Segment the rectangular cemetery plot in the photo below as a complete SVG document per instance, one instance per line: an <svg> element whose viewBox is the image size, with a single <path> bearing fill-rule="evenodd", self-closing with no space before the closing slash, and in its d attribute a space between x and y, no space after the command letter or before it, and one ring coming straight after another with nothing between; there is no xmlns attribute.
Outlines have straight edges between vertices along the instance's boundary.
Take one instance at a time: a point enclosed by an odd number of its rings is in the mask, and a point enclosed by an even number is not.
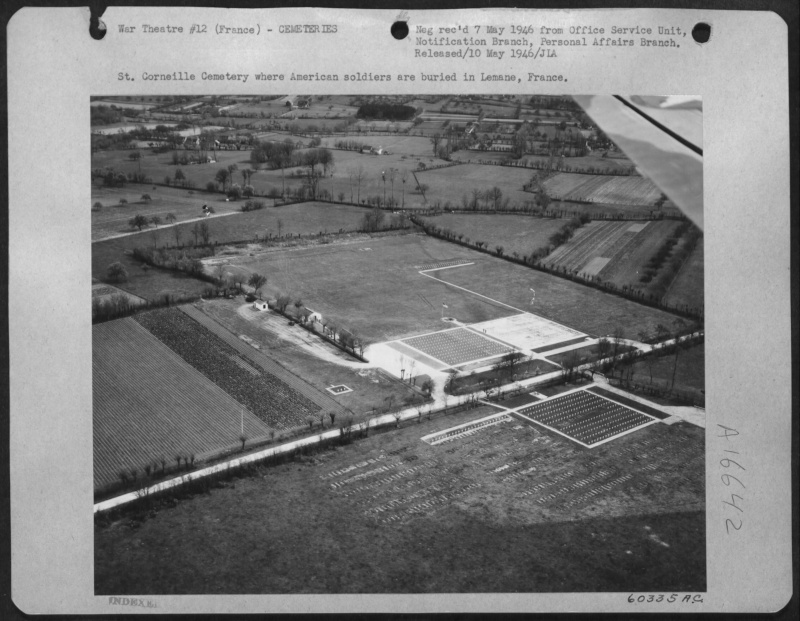
<svg viewBox="0 0 800 621"><path fill-rule="evenodd" d="M431 445L436 445L444 443L470 435L480 430L499 423L510 421L511 417L506 414L497 414L473 421L432 434L422 437L421 440Z"/></svg>
<svg viewBox="0 0 800 621"><path fill-rule="evenodd" d="M328 391L334 394L342 394L352 392L352 389L345 385L336 385L327 388Z"/></svg>
<svg viewBox="0 0 800 621"><path fill-rule="evenodd" d="M587 447L593 447L638 428L654 423L656 419L583 390L580 390L518 409L518 413Z"/></svg>
<svg viewBox="0 0 800 621"><path fill-rule="evenodd" d="M457 365L475 360L487 358L513 352L512 348L474 332L463 328L457 328L404 339L400 341L420 351L449 365Z"/></svg>
<svg viewBox="0 0 800 621"><path fill-rule="evenodd" d="M471 330L478 333L483 333L500 341L521 349L528 349L539 352L543 348L564 346L576 340L579 342L587 336L583 333L540 316L533 313L527 312L470 325Z"/></svg>

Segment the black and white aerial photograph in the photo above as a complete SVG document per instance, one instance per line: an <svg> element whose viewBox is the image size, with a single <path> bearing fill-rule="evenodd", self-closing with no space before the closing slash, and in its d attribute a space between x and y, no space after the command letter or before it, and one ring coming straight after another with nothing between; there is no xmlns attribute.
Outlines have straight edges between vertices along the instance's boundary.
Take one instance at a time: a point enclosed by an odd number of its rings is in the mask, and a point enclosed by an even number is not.
<svg viewBox="0 0 800 621"><path fill-rule="evenodd" d="M91 101L91 266L94 517L94 585L95 595L531 593L704 593L706 589L703 111L700 96L643 94L531 95L198 95L95 96Z"/></svg>

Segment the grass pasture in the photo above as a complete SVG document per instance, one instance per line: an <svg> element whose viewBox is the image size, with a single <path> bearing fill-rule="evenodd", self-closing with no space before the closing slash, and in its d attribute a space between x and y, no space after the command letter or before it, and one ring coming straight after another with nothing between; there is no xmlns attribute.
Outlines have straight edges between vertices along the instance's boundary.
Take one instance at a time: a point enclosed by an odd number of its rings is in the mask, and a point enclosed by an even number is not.
<svg viewBox="0 0 800 621"><path fill-rule="evenodd" d="M246 271L267 274L270 279L263 296L275 297L278 292L302 299L307 305L342 326L355 331L369 342L385 341L441 330L449 325L441 321L441 303L447 303L447 315L469 324L505 317L527 310L587 334L605 336L621 326L631 337L642 329L652 332L657 324L672 325L674 315L560 278L422 235L411 234L353 241L349 243L270 251L250 257L231 257L231 265L240 266ZM428 272L426 277L417 273L422 266L456 259L465 260L475 264ZM535 307L530 306L530 287L536 290ZM461 289L449 286L445 283L457 284Z"/></svg>
<svg viewBox="0 0 800 621"><path fill-rule="evenodd" d="M161 510L132 529L120 522L95 527L94 563L96 595L311 593L677 592L703 592L706 587L704 460L703 429L684 424L650 426L590 450L520 419L507 419L431 446L420 438L502 411L486 405L461 414L407 423L399 431L377 434L338 450L330 450L270 469Z"/></svg>
<svg viewBox="0 0 800 621"><path fill-rule="evenodd" d="M137 215L142 215L148 218L159 216L166 225L165 216L171 212L178 222L203 217L202 205L210 203L218 214L231 213L238 210L238 205L218 200L220 195L210 195L200 192L189 193L186 189L169 188L139 184L129 184L122 188L92 188L92 204L98 202L103 205L100 211L91 211L92 242L139 230L129 225L130 219ZM148 201L140 198L147 193L152 199ZM127 204L119 204L122 199L126 200Z"/></svg>
<svg viewBox="0 0 800 621"><path fill-rule="evenodd" d="M357 231L361 225L364 214L368 213L366 209L354 206L319 202L309 202L272 207L273 201L269 199L260 199L268 206L260 210L239 213L235 215L217 219L211 218L207 220L210 231L210 241L218 244L233 241L275 236L282 235L303 235ZM191 231L193 224L180 226L180 236L184 244L193 238ZM233 203L221 203L238 211L245 201L238 201ZM172 232L170 243L174 243L174 232Z"/></svg>
<svg viewBox="0 0 800 621"><path fill-rule="evenodd" d="M626 158L614 158L604 157L594 154L589 154L582 157L570 157L561 159L561 164L568 167L587 169L592 168L607 172L612 172L626 170L632 167L633 163ZM527 163L538 162L540 165L548 163L549 157L544 155L540 156L534 155L525 155L522 159Z"/></svg>
<svg viewBox="0 0 800 621"><path fill-rule="evenodd" d="M232 151L208 151L208 156L216 159L216 163L208 163L185 165L172 164L173 152L155 154L150 150L140 150L141 160L137 162L130 159L131 150L107 150L93 153L91 159L92 169L110 167L119 173L134 174L141 173L156 183L164 183L165 177L174 180L176 171L181 169L187 181L191 183L196 194L200 196L205 194L204 189L209 181L213 181L219 169L225 168L234 163L239 169L250 168L250 150ZM241 173L234 170L234 182L242 184ZM179 152L190 156L193 152Z"/></svg>
<svg viewBox="0 0 800 621"><path fill-rule="evenodd" d="M320 180L319 189L329 191L337 198L341 192L346 200L358 200L358 187L355 181L351 184L348 171L357 171L360 166L364 170L360 188L361 201L365 202L369 197L380 197L382 202L384 193L387 201L393 196L398 207L402 202L403 184L401 178L402 171L406 169L409 173L405 187L405 205L410 208L423 205L423 197L415 191L416 185L410 171L416 171L419 161L431 165L443 162L430 156L423 157L419 156L409 157L390 150L390 155L379 155L362 154L356 151L333 150L335 167L333 174ZM303 185L306 169L292 168L285 170L283 177L280 170L261 169L253 175L252 182L258 193L266 193L269 187L280 189L285 181L286 188L297 188ZM393 168L397 170L393 191L388 171ZM424 177L417 172L421 183L427 183ZM386 171L386 182L384 186L382 175ZM294 171L301 171L300 176L294 176ZM376 142L385 146L382 138ZM355 136L353 140L361 140Z"/></svg>
<svg viewBox="0 0 800 621"><path fill-rule="evenodd" d="M482 192L497 186L503 191L503 197L510 199L511 203L521 204L532 200L535 196L522 190L523 185L529 182L532 174L531 170L522 168L501 166L488 166L476 164L464 164L430 171L416 172L421 183L428 184L430 189L425 193L429 203L443 203L449 202L460 205L463 195L470 197L474 188Z"/></svg>
<svg viewBox="0 0 800 621"><path fill-rule="evenodd" d="M419 234L396 236L356 240L350 243L276 250L249 257L231 257L231 265L268 275L269 282L263 291L264 297L274 297L279 293L290 295L293 300L300 298L308 306L339 325L354 332L370 343L386 341L452 327L441 320L441 305L444 300L449 306L448 313L469 324L509 315L514 311L464 292L448 288L443 284L418 274L418 265L455 259L483 260L484 255Z"/></svg>
<svg viewBox="0 0 800 621"><path fill-rule="evenodd" d="M704 238L701 237L674 280L665 297L666 302L672 305L686 304L695 308L704 308Z"/></svg>
<svg viewBox="0 0 800 621"><path fill-rule="evenodd" d="M400 134L396 135L376 136L372 135L366 136L351 135L346 137L340 137L336 136L323 139L322 143L324 147L326 142L332 147L338 140L353 141L358 142L375 148L382 147L393 155L422 156L428 156L433 154L432 144L428 138ZM335 151L335 157L338 158L341 151Z"/></svg>
<svg viewBox="0 0 800 621"><path fill-rule="evenodd" d="M657 324L672 325L675 315L557 277L498 259L488 258L471 266L437 272L437 277L442 280L539 315L593 336L605 336L611 334L617 327L621 327L627 335L633 337L641 330L653 333ZM536 289L535 305L530 305L530 288Z"/></svg>
<svg viewBox="0 0 800 621"><path fill-rule="evenodd" d="M427 222L462 234L473 242L481 240L488 242L489 248L493 249L498 245L503 246L505 254L512 255L516 252L521 256L525 256L549 244L549 237L557 231L565 224L566 220L562 219L538 218L520 215L501 214L473 214L465 213L451 214L446 213L430 218L426 218Z"/></svg>
<svg viewBox="0 0 800 621"><path fill-rule="evenodd" d="M158 245L175 245L177 235L183 245L193 240L192 230L194 222L167 227L154 228L128 236L96 242L92 246L92 276L100 280L105 280L108 265L117 261L121 262L129 272L129 281L120 285L123 289L147 299L161 298L166 294L196 295L201 293L209 284L182 274L144 266L130 254L135 247ZM314 234L324 232L352 231L358 229L366 209L357 207L312 202L282 206L276 208L268 207L261 210L205 219L210 231L210 240L219 243L278 234L278 220L282 235ZM242 203L222 203L224 206L238 209ZM265 199L267 205L273 202Z"/></svg>
<svg viewBox="0 0 800 621"><path fill-rule="evenodd" d="M666 354L661 356L649 357L634 363L633 368L632 381L646 386L651 384L659 388L668 388L672 383L673 371L675 375L675 388L683 391L700 393L705 390L705 355L704 344L693 346L680 352L677 361L677 368L674 354Z"/></svg>
<svg viewBox="0 0 800 621"><path fill-rule="evenodd" d="M133 319L128 318L95 325L93 329L93 403L94 484L96 488L119 481L119 471L136 469L143 478L145 466L165 457L168 467L175 465L175 455L196 455L237 445L243 416L245 433L251 438L266 436L271 429L225 392L192 367Z"/></svg>

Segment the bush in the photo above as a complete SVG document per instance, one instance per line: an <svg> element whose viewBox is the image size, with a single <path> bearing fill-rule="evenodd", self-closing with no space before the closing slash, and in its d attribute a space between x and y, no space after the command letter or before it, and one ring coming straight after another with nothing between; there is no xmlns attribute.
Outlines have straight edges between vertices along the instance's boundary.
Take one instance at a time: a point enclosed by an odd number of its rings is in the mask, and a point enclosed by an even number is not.
<svg viewBox="0 0 800 621"><path fill-rule="evenodd" d="M95 202L92 206L91 211L93 212L97 212L101 211L103 207L102 203L98 202Z"/></svg>
<svg viewBox="0 0 800 621"><path fill-rule="evenodd" d="M265 205L263 201L257 200L247 200L241 207L242 212L246 212L263 209Z"/></svg>
<svg viewBox="0 0 800 621"><path fill-rule="evenodd" d="M124 282L128 280L128 273L125 267L119 262L116 262L109 265L107 269L107 277L110 282L114 282L119 283Z"/></svg>

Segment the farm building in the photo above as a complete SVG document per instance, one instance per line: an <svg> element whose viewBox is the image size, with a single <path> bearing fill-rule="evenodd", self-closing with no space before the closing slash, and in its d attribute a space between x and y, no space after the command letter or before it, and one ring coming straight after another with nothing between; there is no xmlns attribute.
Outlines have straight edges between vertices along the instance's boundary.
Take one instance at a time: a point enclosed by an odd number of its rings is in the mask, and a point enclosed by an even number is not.
<svg viewBox="0 0 800 621"><path fill-rule="evenodd" d="M267 301L260 300L256 300L253 304L254 309L259 311L263 311L268 309L268 305Z"/></svg>
<svg viewBox="0 0 800 621"><path fill-rule="evenodd" d="M322 317L320 313L304 307L299 310L299 312L302 319L304 323L322 322Z"/></svg>

